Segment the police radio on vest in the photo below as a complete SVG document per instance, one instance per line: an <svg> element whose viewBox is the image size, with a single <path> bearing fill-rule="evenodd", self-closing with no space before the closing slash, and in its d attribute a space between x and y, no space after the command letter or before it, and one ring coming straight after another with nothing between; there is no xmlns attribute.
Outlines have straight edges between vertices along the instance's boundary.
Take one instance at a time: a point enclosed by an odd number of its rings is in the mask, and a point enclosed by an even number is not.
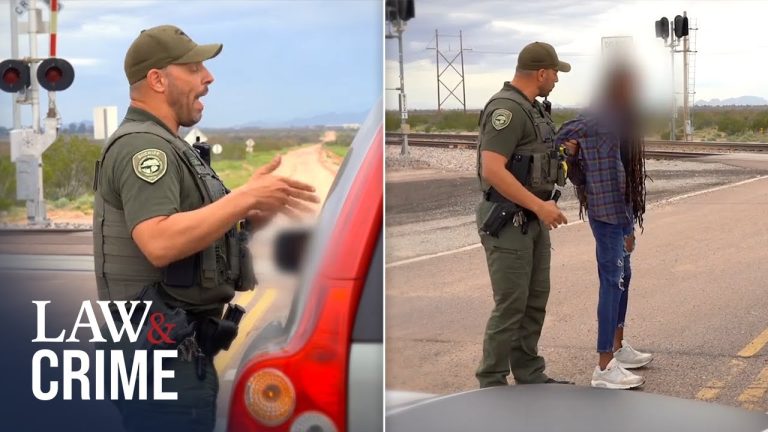
<svg viewBox="0 0 768 432"><path fill-rule="evenodd" d="M174 378L173 370L163 370L163 359L178 357L177 349L153 349L150 356L148 350L132 350L133 360L131 364L126 364L126 354L120 350L96 350L93 363L86 351L65 349L61 353L61 360L55 350L41 349L35 353L32 359L32 392L38 400L52 400L60 395L59 381L42 382L43 368L47 370L61 370L61 395L64 400L147 399L148 378L150 369L149 364L151 359L153 400L178 400L177 392L163 392L163 381ZM79 343L83 333L88 334L87 342L107 342L106 336L116 343L125 339L135 344L143 336L141 332L150 310L152 301L96 301L98 309L106 325L108 334L102 334L92 302L83 301L68 337L65 329L61 329L56 336L50 336L46 324L46 307L50 301L33 301L37 314L37 331L32 343ZM122 324L119 328L112 316L110 304L118 311ZM73 397L73 384L75 380L79 382L80 392L79 397ZM93 396L88 374L92 369L95 375ZM105 383L108 378L110 385L110 395L105 395ZM105 365L109 365L110 375L105 377ZM141 318L133 327L134 315Z"/></svg>

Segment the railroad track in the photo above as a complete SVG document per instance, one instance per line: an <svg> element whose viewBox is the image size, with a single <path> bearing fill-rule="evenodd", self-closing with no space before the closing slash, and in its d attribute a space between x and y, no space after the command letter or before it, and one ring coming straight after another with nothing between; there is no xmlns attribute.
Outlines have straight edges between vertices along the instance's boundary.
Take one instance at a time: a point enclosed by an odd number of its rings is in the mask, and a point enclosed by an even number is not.
<svg viewBox="0 0 768 432"><path fill-rule="evenodd" d="M48 228L42 227L18 227L13 226L9 227L0 227L0 238L7 236L30 235L36 235L40 234L44 235L51 234L63 234L87 232L91 232L93 228L72 228L52 227Z"/></svg>
<svg viewBox="0 0 768 432"><path fill-rule="evenodd" d="M91 231L85 229L39 228L25 228L23 229L6 229L0 230L0 262L12 255L93 255L93 241Z"/></svg>
<svg viewBox="0 0 768 432"><path fill-rule="evenodd" d="M647 155L651 157L661 157L665 156L676 158L705 156L715 154L724 154L738 152L761 153L768 153L768 143L715 142L646 140ZM476 148L477 134L446 134L412 133L407 136L409 145L424 147L453 148L459 148L472 149ZM397 145L402 143L402 133L386 133L386 144Z"/></svg>

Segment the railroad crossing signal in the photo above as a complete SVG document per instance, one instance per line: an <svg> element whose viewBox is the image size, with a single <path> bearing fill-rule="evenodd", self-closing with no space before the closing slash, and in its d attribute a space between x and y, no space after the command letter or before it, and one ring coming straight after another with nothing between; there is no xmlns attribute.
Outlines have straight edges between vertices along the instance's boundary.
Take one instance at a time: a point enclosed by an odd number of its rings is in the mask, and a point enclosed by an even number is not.
<svg viewBox="0 0 768 432"><path fill-rule="evenodd" d="M0 90L6 92L15 93L23 90L30 86L30 69L29 65L19 60L11 60L13 59L0 62Z"/></svg>
<svg viewBox="0 0 768 432"><path fill-rule="evenodd" d="M655 31L656 37L664 39L665 46L670 48L670 59L672 82L672 105L670 127L670 139L675 141L675 119L677 115L677 97L675 94L674 63L675 53L683 53L683 95L684 101L683 105L684 131L685 139L689 141L691 132L690 115L690 107L693 93L689 92L688 83L690 78L689 69L689 53L694 52L690 49L689 32L689 24L687 13L685 12L681 15L676 15L671 22L665 16L655 22ZM684 45L682 50L676 50L680 44Z"/></svg>
<svg viewBox="0 0 768 432"><path fill-rule="evenodd" d="M56 140L60 120L56 107L55 98L56 92L69 88L74 80L74 69L68 61L56 57L56 31L57 15L62 6L57 0L42 0L50 5L50 23L43 20L42 9L36 7L36 0L12 0L11 21L11 59L0 62L0 91L18 94L13 97L14 128L10 133L11 161L16 164L17 184L17 199L26 200L28 222L35 224L47 222L46 207L43 193L42 174L42 153ZM37 53L37 34L50 33L49 58L40 58ZM48 91L48 112L41 129L39 93L41 88ZM32 117L32 125L28 128L21 128L20 106L24 104L31 105ZM29 57L19 58L18 39L21 34L29 34ZM28 16L28 23L18 23L18 16L26 12Z"/></svg>
<svg viewBox="0 0 768 432"><path fill-rule="evenodd" d="M661 38L665 40L669 38L670 33L669 28L669 21L666 17L662 17L661 19L656 21L655 24L656 37Z"/></svg>
<svg viewBox="0 0 768 432"><path fill-rule="evenodd" d="M674 26L674 32L675 36L679 39L689 35L688 18L685 16L677 15L674 19L673 28Z"/></svg>
<svg viewBox="0 0 768 432"><path fill-rule="evenodd" d="M672 32L677 39L681 39L689 35L689 30L688 17L686 16L676 15L673 20L672 25ZM666 40L670 35L670 21L665 17L663 17L655 22L655 27L656 37Z"/></svg>
<svg viewBox="0 0 768 432"><path fill-rule="evenodd" d="M73 68L69 62L60 58L51 57L42 61L38 67L36 77L41 87L49 91L58 91L65 90L70 87L73 82L75 73ZM28 62L14 59L10 59L0 62L0 90L10 93L14 93L23 91L31 85L30 68Z"/></svg>
<svg viewBox="0 0 768 432"><path fill-rule="evenodd" d="M386 20L393 22L397 20L407 21L415 17L415 11L414 0L386 0Z"/></svg>
<svg viewBox="0 0 768 432"><path fill-rule="evenodd" d="M415 11L414 0L386 0L385 7L385 19L390 23L392 28L396 31L394 36L389 29L385 38L395 38L398 40L399 72L399 87L395 89L399 91L399 107L401 115L401 131L403 138L401 150L401 155L408 155L408 133L409 129L408 120L408 114L406 98L404 72L403 47L403 34L405 30L407 21L415 17Z"/></svg>
<svg viewBox="0 0 768 432"><path fill-rule="evenodd" d="M73 68L69 62L60 58L51 57L42 61L37 70L37 79L41 87L49 91L58 91L65 90L70 87L73 82L75 74Z"/></svg>

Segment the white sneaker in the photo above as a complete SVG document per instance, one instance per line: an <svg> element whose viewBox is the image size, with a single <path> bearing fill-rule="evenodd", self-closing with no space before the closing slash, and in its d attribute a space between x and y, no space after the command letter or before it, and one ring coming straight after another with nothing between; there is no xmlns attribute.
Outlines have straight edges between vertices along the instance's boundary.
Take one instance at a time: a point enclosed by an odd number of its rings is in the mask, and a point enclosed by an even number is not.
<svg viewBox="0 0 768 432"><path fill-rule="evenodd" d="M614 357L624 369L636 369L644 366L650 363L653 359L653 355L648 353L642 353L632 348L626 341L622 340L622 347L614 353Z"/></svg>
<svg viewBox="0 0 768 432"><path fill-rule="evenodd" d="M591 385L593 387L613 389L628 389L638 387L644 384L645 380L643 377L634 374L621 367L614 357L608 365L605 370L600 370L599 366L596 366L592 376Z"/></svg>

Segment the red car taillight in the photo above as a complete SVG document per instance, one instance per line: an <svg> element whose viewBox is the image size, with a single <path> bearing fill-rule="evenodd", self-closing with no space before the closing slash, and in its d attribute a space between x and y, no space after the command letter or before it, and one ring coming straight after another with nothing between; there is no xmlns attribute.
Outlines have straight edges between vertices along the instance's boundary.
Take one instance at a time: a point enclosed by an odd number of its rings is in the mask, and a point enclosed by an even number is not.
<svg viewBox="0 0 768 432"><path fill-rule="evenodd" d="M383 210L383 132L380 127L345 201L332 235L333 242L324 258L319 277L313 283L300 324L288 344L280 350L257 357L247 364L238 377L230 404L229 430L234 432L247 431L302 431L342 432L346 430L347 378L350 336L369 263L382 226Z"/></svg>

